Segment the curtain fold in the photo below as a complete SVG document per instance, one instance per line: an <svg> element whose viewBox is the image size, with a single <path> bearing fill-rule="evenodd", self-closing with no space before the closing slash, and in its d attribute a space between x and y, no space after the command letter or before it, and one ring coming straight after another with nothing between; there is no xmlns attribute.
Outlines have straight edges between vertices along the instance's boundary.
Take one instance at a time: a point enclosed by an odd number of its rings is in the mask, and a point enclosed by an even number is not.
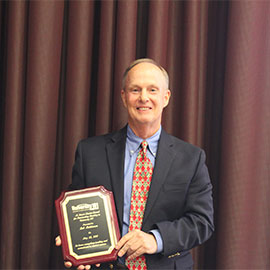
<svg viewBox="0 0 270 270"><path fill-rule="evenodd" d="M7 265L11 268L15 269L19 267L20 250L20 246L17 239L20 239L21 232L22 190L23 184L21 180L23 173L23 151L24 115L25 109L24 105L25 99L25 79L26 59L25 55L26 47L26 37L25 39L27 20L26 21L27 8L27 4L22 2L14 2L9 6L7 23L9 26L9 33L7 41L7 46L9 49L7 56L5 98L5 117L4 121L5 127L3 136L4 140L3 149L3 165L1 206L2 212L1 221L1 241L5 246L1 245L0 251L0 260L2 265ZM17 18L15 21L13 18Z"/></svg>
<svg viewBox="0 0 270 270"><path fill-rule="evenodd" d="M116 4L112 1L107 1L101 3L100 27L101 31L100 32L99 44L100 44L99 50L98 65L97 101L96 112L96 123L98 123L96 126L96 134L105 134L111 130L111 125L112 119L111 112L113 108L113 101L112 103L113 93L112 95L114 78L113 74L114 60L115 36L116 20Z"/></svg>
<svg viewBox="0 0 270 270"><path fill-rule="evenodd" d="M48 250L50 246L50 241L51 233L50 229L51 219L51 210L53 203L53 182L55 158L56 135L58 98L58 92L60 69L61 38L62 28L62 18L64 3L60 2L46 2L41 6L36 2L30 2L28 9L28 20L27 39L26 66L25 97L24 104L25 108L24 123L24 130L17 136L22 136L23 140L23 157L22 155L23 170L22 177L16 179L16 185L21 186L22 195L20 203L22 209L19 215L21 219L21 235L15 242L20 248L20 265L22 268L39 267L48 263ZM47 223L50 226L43 226ZM6 177L6 181L10 180ZM42 242L40 238L42 235Z"/></svg>
<svg viewBox="0 0 270 270"><path fill-rule="evenodd" d="M168 70L172 95L170 103L164 112L162 125L171 134L204 148L207 155L207 162L213 185L216 231L208 242L192 251L196 269L270 269L270 234L269 230L270 222L270 125L270 60L270 3L264 1L53 1L2 1L0 5L0 78L1 115L0 119L1 161L1 189L0 264L2 269L63 269L61 249L54 246L54 239L58 232L54 205L54 201L71 181L71 174L76 145L80 139L113 131L124 126L127 120L127 115L120 96L123 71L134 58L150 57L161 63Z"/></svg>
<svg viewBox="0 0 270 270"><path fill-rule="evenodd" d="M183 44L183 53L182 60L183 62L182 79L183 90L181 94L181 120L182 132L181 137L195 144L200 144L203 138L198 138L198 127L202 129L202 119L204 114L203 110L206 72L207 38L206 40L207 32L207 6L208 2L198 2L194 3L188 1L185 8L186 12L184 16L184 33L188 33L185 37Z"/></svg>
<svg viewBox="0 0 270 270"><path fill-rule="evenodd" d="M168 20L169 18L168 29L169 33L168 34L167 64L167 70L170 75L170 81L171 99L169 104L164 111L164 118L162 124L167 131L178 136L180 136L181 129L179 124L175 125L175 121L179 121L180 109L181 109L177 101L181 100L181 91L182 79L183 65L181 65L182 57L182 51L184 39L183 36L183 29L184 7L183 2L177 1L173 1L170 6Z"/></svg>
<svg viewBox="0 0 270 270"><path fill-rule="evenodd" d="M167 44L168 34L169 12L169 1L151 1L149 4L149 13L148 28L147 51L147 56L154 59L167 69Z"/></svg>
<svg viewBox="0 0 270 270"><path fill-rule="evenodd" d="M17 181L22 183L22 210L21 214L22 220L20 245L21 251L21 268L38 268L42 265L47 265L49 260L49 255L47 251L50 247L51 230L51 210L53 206L53 193L56 139L57 129L58 97L58 92L60 73L60 61L62 38L62 27L64 2L44 2L42 6L37 2L30 2L29 7L27 52L25 114L23 161L23 179L17 179Z"/></svg>
<svg viewBox="0 0 270 270"><path fill-rule="evenodd" d="M114 69L113 78L114 82L113 83L114 87L113 94L113 104L114 108L112 112L112 129L118 129L124 126L127 120L127 115L121 100L120 93L122 86L122 76L127 66L134 60L136 55L136 30L137 26L136 22L137 16L137 1L117 1L117 15L116 30L115 43L116 41L115 50Z"/></svg>
<svg viewBox="0 0 270 270"><path fill-rule="evenodd" d="M88 131L89 117L90 105L89 107L90 97L90 89L92 74L92 60L93 35L94 31L93 27L94 5L94 1L70 1L69 3L67 21L67 35L64 44L66 44L66 55L62 55L65 59L63 70L65 73L62 83L65 90L64 95L63 116L63 133L59 137L63 138L62 175L62 189L66 188L70 182L71 170L74 159L74 155L77 143L81 139L87 137Z"/></svg>
<svg viewBox="0 0 270 270"><path fill-rule="evenodd" d="M246 4L239 2L233 2L230 8L228 51L227 52L226 75L224 97L224 107L222 141L222 151L220 189L220 204L218 218L219 227L218 236L218 246L217 259L219 268L235 269L239 268L254 269L269 269L269 253L270 247L269 240L269 213L270 207L269 194L270 190L269 177L270 173L269 142L269 109L270 96L269 85L269 74L270 38L268 30L270 26L269 14L270 6L269 2L264 2L259 5L253 1Z"/></svg>

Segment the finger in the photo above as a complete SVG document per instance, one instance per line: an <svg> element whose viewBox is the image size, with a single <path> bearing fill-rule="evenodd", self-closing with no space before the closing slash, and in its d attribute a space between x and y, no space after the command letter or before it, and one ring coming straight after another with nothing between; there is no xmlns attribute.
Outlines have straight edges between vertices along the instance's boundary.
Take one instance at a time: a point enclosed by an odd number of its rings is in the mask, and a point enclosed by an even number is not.
<svg viewBox="0 0 270 270"><path fill-rule="evenodd" d="M136 238L139 233L140 235L141 231L136 229L136 230L131 231L129 232L121 238L115 247L115 249L119 250L128 242L134 238Z"/></svg>
<svg viewBox="0 0 270 270"><path fill-rule="evenodd" d="M97 264L94 266L99 267L100 267L100 264Z"/></svg>
<svg viewBox="0 0 270 270"><path fill-rule="evenodd" d="M121 249L124 244L130 239L130 234L131 234L130 232L128 233L122 237L116 245L115 248L116 249L118 250Z"/></svg>
<svg viewBox="0 0 270 270"><path fill-rule="evenodd" d="M126 256L131 258L132 259L141 255L145 253L151 254L155 252L157 247L156 246L156 241L153 235L151 234L145 233L141 231L136 231L138 232L134 232L134 237L133 237L128 241L124 247L128 247L128 249L126 251Z"/></svg>
<svg viewBox="0 0 270 270"><path fill-rule="evenodd" d="M85 268L85 266L84 265L80 265L76 268L79 270L84 270Z"/></svg>
<svg viewBox="0 0 270 270"><path fill-rule="evenodd" d="M136 234L132 234L131 237L125 243L121 248L118 253L118 256L122 257L125 253L128 256L135 252L139 247L140 246L140 242L136 236Z"/></svg>
<svg viewBox="0 0 270 270"><path fill-rule="evenodd" d="M145 248L141 247L139 248L135 251L129 255L127 255L127 259L133 260L134 259L144 254L145 252L144 253L144 249Z"/></svg>
<svg viewBox="0 0 270 270"><path fill-rule="evenodd" d="M133 242L130 242L128 250L126 252L126 256L128 257L134 254L135 254L135 258L136 257L144 253L144 251L143 247L140 242L135 241L131 241ZM138 251L140 250L143 249L142 253L138 254L140 253Z"/></svg>
<svg viewBox="0 0 270 270"><path fill-rule="evenodd" d="M57 246L61 246L61 240L60 236L57 236L55 239L55 245Z"/></svg>
<svg viewBox="0 0 270 270"><path fill-rule="evenodd" d="M72 267L72 263L68 261L65 261L64 264L66 268L71 268Z"/></svg>
<svg viewBox="0 0 270 270"><path fill-rule="evenodd" d="M128 249L122 248L121 248L118 253L117 255L120 257L124 256L127 250Z"/></svg>
<svg viewBox="0 0 270 270"><path fill-rule="evenodd" d="M151 254L155 253L157 249L157 245L155 237L151 234L146 233L141 231L138 231L133 238L128 242L131 248L128 249L126 255L129 256L136 252L137 257L138 256L145 253L150 254ZM137 250L140 249L140 251ZM140 254L137 253L139 252Z"/></svg>
<svg viewBox="0 0 270 270"><path fill-rule="evenodd" d="M121 257L125 255L132 247L132 241L130 240L126 242L121 248L118 253L118 256Z"/></svg>
<svg viewBox="0 0 270 270"><path fill-rule="evenodd" d="M85 268L86 270L90 270L91 268L91 266L90 265L86 265Z"/></svg>

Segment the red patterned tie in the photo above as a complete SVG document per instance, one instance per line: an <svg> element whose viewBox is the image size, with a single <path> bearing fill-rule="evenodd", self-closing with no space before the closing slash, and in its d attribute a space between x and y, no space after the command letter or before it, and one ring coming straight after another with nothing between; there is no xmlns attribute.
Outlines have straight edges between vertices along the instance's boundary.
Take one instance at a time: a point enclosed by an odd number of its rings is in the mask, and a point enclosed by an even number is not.
<svg viewBox="0 0 270 270"><path fill-rule="evenodd" d="M141 229L142 222L146 203L150 186L153 171L153 167L151 162L149 158L148 159L146 155L147 147L147 142L143 141L141 144L142 147L138 154L135 165L133 176L133 181L131 198L130 217L129 231L137 229ZM144 255L138 257L133 260L126 260L126 264L128 268L134 270L138 270L147 269L145 257Z"/></svg>

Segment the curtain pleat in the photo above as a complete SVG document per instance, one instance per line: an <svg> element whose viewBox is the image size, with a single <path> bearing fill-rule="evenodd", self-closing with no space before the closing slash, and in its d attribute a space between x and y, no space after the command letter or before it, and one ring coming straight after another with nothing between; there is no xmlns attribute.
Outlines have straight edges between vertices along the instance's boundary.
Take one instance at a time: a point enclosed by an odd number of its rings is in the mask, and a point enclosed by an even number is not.
<svg viewBox="0 0 270 270"><path fill-rule="evenodd" d="M22 190L21 235L19 244L21 249L21 268L40 268L41 265L47 265L49 260L49 255L47 251L50 247L51 231L51 210L53 206L53 194L56 140L57 128L58 100L58 93L60 73L60 57L61 53L63 12L64 2L44 2L41 6L39 2L29 2L29 11L27 51L26 84L25 109L24 144L23 147L23 179L16 180L23 185Z"/></svg>
<svg viewBox="0 0 270 270"><path fill-rule="evenodd" d="M148 29L147 52L147 57L154 59L167 69L167 50L168 28L169 6L169 1L163 1L157 0L159 1L151 1L149 5L149 14Z"/></svg>
<svg viewBox="0 0 270 270"><path fill-rule="evenodd" d="M183 48L182 61L183 65L182 84L183 90L181 94L181 108L180 117L181 125L183 129L181 137L192 143L197 144L202 141L202 138L198 138L198 129L202 120L204 113L203 109L204 97L200 97L204 92L206 64L207 41L205 37L207 36L207 2L186 2L186 11L184 17L184 33L188 33L183 42Z"/></svg>
<svg viewBox="0 0 270 270"><path fill-rule="evenodd" d="M111 130L111 126L112 118L111 112L113 108L112 97L113 99L113 86L114 78L113 74L114 66L114 58L115 38L115 34L116 8L116 4L112 1L105 1L107 2L102 2L100 19L101 23L100 28L99 48L98 67L97 96L96 119L96 134L103 134L107 133Z"/></svg>
<svg viewBox="0 0 270 270"><path fill-rule="evenodd" d="M90 83L92 76L92 65L91 61L92 57L93 37L93 31L94 1L70 1L69 5L67 23L67 40L64 41L67 47L64 64L66 68L64 80L63 84L65 89L64 100L64 108L63 133L61 137L63 138L63 153L62 160L63 164L62 179L62 189L66 188L70 181L72 165L74 161L74 154L78 141L83 138L86 138L88 133L90 102Z"/></svg>
<svg viewBox="0 0 270 270"><path fill-rule="evenodd" d="M219 268L232 269L242 268L249 269L266 269L270 266L269 261L269 232L270 202L269 197L270 191L269 176L270 169L269 146L269 103L270 99L269 82L269 75L270 37L267 33L270 26L269 14L270 2L264 2L259 5L252 1L247 4L239 2L233 2L230 7L229 36L227 56L224 98L224 109L222 135L222 151L219 207L218 220L219 227L218 236L217 262ZM254 249L250 252L249 247Z"/></svg>
<svg viewBox="0 0 270 270"><path fill-rule="evenodd" d="M115 41L116 39L115 49L114 70L113 77L114 81L113 102L114 107L112 111L112 129L114 130L118 129L122 127L126 124L127 118L127 114L121 100L120 93L122 86L122 77L125 70L128 65L135 59L136 53L136 33L137 5L137 1L117 1L117 15L116 32Z"/></svg>
<svg viewBox="0 0 270 270"><path fill-rule="evenodd" d="M179 121L180 109L181 109L178 102L181 97L182 73L183 65L181 65L182 57L183 31L183 10L184 12L183 2L179 1L173 1L170 6L169 10L168 25L168 46L166 54L167 54L167 70L170 75L170 81L171 99L169 104L164 111L163 119L162 124L165 129L170 133L175 134L175 136L180 136L181 132L180 125L174 123Z"/></svg>
<svg viewBox="0 0 270 270"><path fill-rule="evenodd" d="M25 37L27 20L26 22L27 4L23 2L14 2L9 6L8 15L9 34L7 41L7 46L9 49L7 55L5 98L5 117L4 121L5 125L4 133L3 162L3 171L1 205L2 212L1 221L1 242L6 244L1 246L0 251L0 256L1 266L7 267L15 269L19 267L20 249L20 245L18 245L18 240L21 236L22 187L23 187L22 177L23 173L23 156L24 120L25 84L26 59L25 55L26 47L26 41Z"/></svg>

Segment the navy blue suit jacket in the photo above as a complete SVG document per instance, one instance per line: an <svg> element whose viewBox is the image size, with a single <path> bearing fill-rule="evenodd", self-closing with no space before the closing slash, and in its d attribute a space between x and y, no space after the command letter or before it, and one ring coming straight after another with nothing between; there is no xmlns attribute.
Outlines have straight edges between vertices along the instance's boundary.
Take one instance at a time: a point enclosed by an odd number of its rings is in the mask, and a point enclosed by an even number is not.
<svg viewBox="0 0 270 270"><path fill-rule="evenodd" d="M164 248L162 253L150 255L146 255L148 269L186 269L192 267L193 263L189 250L194 247L203 243L210 237L214 229L213 218L212 186L210 181L203 150L168 134L163 129L160 138L156 160L141 230L147 232L152 229L159 229L163 240ZM93 137L83 140L78 144L72 176L72 189L77 189L102 185L113 192L115 201L119 224L121 231L123 216L124 170L124 162L126 135L126 127L119 131L109 134Z"/></svg>

